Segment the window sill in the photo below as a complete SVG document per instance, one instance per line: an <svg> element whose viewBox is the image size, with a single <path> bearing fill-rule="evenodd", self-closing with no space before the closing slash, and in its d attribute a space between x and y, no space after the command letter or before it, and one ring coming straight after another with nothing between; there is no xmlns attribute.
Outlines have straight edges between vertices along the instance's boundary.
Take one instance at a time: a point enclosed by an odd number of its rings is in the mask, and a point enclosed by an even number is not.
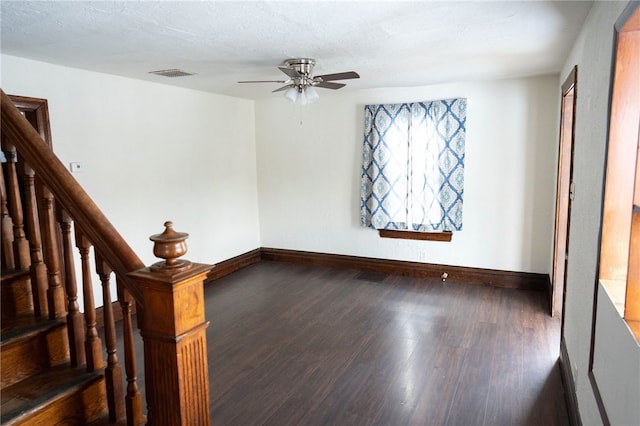
<svg viewBox="0 0 640 426"><path fill-rule="evenodd" d="M606 293L613 303L619 315L624 320L635 337L636 341L640 344L640 321L625 318L626 281L620 280L605 280L601 279L600 282Z"/></svg>
<svg viewBox="0 0 640 426"><path fill-rule="evenodd" d="M407 239L414 240L440 241L445 242L450 242L452 239L452 232L424 232L400 230L378 229L380 237L385 238Z"/></svg>

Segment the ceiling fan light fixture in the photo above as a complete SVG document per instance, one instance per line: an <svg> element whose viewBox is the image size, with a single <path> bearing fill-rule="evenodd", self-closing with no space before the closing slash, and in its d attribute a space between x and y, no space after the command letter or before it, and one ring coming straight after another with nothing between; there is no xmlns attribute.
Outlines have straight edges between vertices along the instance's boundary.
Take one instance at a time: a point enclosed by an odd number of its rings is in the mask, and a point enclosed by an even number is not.
<svg viewBox="0 0 640 426"><path fill-rule="evenodd" d="M285 91L284 96L285 98L293 103L295 103L297 99L298 95L298 93L297 88L293 87L291 87Z"/></svg>
<svg viewBox="0 0 640 426"><path fill-rule="evenodd" d="M298 97L298 103L301 105L305 105L308 103L306 94L306 90L304 88L299 92Z"/></svg>
<svg viewBox="0 0 640 426"><path fill-rule="evenodd" d="M319 99L319 95L317 91L314 87L300 84L289 88L285 91L284 96L285 98L293 103L296 103L300 105L304 105L315 102Z"/></svg>
<svg viewBox="0 0 640 426"><path fill-rule="evenodd" d="M306 94L306 99L307 103L312 103L318 100L319 98L319 94L317 90L312 86L310 86L305 89Z"/></svg>

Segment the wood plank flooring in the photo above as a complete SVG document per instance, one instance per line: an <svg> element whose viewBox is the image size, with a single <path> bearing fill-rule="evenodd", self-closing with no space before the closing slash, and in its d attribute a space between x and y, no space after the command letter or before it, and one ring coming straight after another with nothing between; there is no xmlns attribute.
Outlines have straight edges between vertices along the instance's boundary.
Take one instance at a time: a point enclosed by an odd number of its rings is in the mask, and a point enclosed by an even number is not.
<svg viewBox="0 0 640 426"><path fill-rule="evenodd" d="M558 363L560 322L548 316L544 293L466 284L459 282L365 273L352 270L263 261L216 281L205 288L207 318L211 323L207 333L213 425L569 425Z"/></svg>
<svg viewBox="0 0 640 426"><path fill-rule="evenodd" d="M543 293L396 276L372 276L355 271L273 262L262 262L220 280L206 289L206 311L211 323L208 340L214 425L295 425L300 424L369 425L567 425L568 421L558 365L559 321L549 317Z"/></svg>

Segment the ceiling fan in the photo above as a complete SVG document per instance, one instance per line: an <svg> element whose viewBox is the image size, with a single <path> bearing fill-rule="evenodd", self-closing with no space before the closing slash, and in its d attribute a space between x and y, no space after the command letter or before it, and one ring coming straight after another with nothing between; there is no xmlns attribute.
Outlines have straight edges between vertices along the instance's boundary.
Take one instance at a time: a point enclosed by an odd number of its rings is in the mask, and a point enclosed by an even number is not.
<svg viewBox="0 0 640 426"><path fill-rule="evenodd" d="M270 80L248 81L240 81L237 83L280 83L285 85L272 91L275 92L285 91L285 97L293 102L297 101L303 104L312 102L318 99L319 95L315 90L315 87L337 90L345 86L347 84L334 82L337 80L354 79L360 77L359 74L353 71L313 76L312 72L315 64L315 60L310 58L293 58L285 61L283 65L277 68L289 77L287 80Z"/></svg>

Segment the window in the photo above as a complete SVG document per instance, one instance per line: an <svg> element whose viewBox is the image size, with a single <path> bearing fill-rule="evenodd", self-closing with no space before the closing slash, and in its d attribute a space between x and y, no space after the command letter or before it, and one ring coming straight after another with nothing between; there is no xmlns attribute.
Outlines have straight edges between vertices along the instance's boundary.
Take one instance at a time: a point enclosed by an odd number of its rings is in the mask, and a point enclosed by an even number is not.
<svg viewBox="0 0 640 426"><path fill-rule="evenodd" d="M640 123L640 42L640 9L636 9L618 33L611 105L607 163L602 221L602 235L600 253L599 279L638 341L640 341L640 162L638 154Z"/></svg>
<svg viewBox="0 0 640 426"><path fill-rule="evenodd" d="M448 232L460 230L462 225L466 112L466 98L404 104L365 105L365 125L361 197L361 225L377 229L428 232Z"/></svg>

